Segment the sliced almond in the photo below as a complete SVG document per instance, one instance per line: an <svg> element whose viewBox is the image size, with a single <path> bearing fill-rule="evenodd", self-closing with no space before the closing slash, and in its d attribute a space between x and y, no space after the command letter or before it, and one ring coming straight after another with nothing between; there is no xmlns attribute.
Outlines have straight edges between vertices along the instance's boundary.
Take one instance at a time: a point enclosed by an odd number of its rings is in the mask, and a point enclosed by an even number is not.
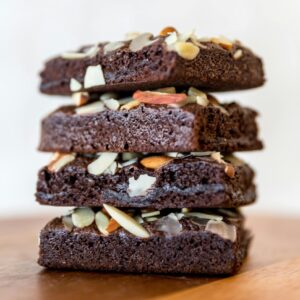
<svg viewBox="0 0 300 300"><path fill-rule="evenodd" d="M105 153L101 153L99 157L96 160L89 164L87 168L89 173L95 175L101 175L106 169L110 167L110 165L114 162L118 155L118 153L108 152L103 152Z"/></svg>
<svg viewBox="0 0 300 300"><path fill-rule="evenodd" d="M133 95L133 99L137 100L140 102L150 104L166 104L179 103L184 101L187 99L187 95L183 93L173 94L162 93L158 92L148 91L141 91L137 90Z"/></svg>
<svg viewBox="0 0 300 300"><path fill-rule="evenodd" d="M125 162L121 164L122 169L123 168L127 166L131 165L137 162L138 160L138 158L134 158L132 159L131 159L127 161L125 161Z"/></svg>
<svg viewBox="0 0 300 300"><path fill-rule="evenodd" d="M104 204L103 206L111 217L126 230L134 235L138 237L144 238L148 238L150 235L147 230L143 227L133 218L124 212L120 210L119 209L107 204Z"/></svg>
<svg viewBox="0 0 300 300"><path fill-rule="evenodd" d="M120 107L120 110L130 110L139 106L140 105L140 101L137 100L133 100L125 104Z"/></svg>
<svg viewBox="0 0 300 300"><path fill-rule="evenodd" d="M125 152L123 153L122 154L122 160L124 161L128 161L138 157L138 154L136 153L129 152Z"/></svg>
<svg viewBox="0 0 300 300"><path fill-rule="evenodd" d="M207 95L203 92L193 87L190 87L188 91L188 94L189 96L194 98L196 103L199 105L206 106L210 103L209 102Z"/></svg>
<svg viewBox="0 0 300 300"><path fill-rule="evenodd" d="M71 78L70 83L70 89L72 92L76 92L80 90L81 90L82 86L82 84L80 82L73 78Z"/></svg>
<svg viewBox="0 0 300 300"><path fill-rule="evenodd" d="M92 103L76 108L75 111L78 114L92 114L101 112L105 110L105 109L104 105L102 101L97 101Z"/></svg>
<svg viewBox="0 0 300 300"><path fill-rule="evenodd" d="M178 36L177 32L172 32L172 33L168 35L165 39L165 43L167 44L169 50L173 50L173 47L172 47L178 40Z"/></svg>
<svg viewBox="0 0 300 300"><path fill-rule="evenodd" d="M196 156L202 157L205 156L210 156L214 153L216 153L211 151L207 151L205 152L191 152L191 155Z"/></svg>
<svg viewBox="0 0 300 300"><path fill-rule="evenodd" d="M227 175L231 178L233 178L235 175L235 169L232 164L229 164L227 163L224 170Z"/></svg>
<svg viewBox="0 0 300 300"><path fill-rule="evenodd" d="M196 217L202 219L214 220L218 221L222 221L223 217L218 215L209 214L200 212L187 212L189 213L185 213L185 217Z"/></svg>
<svg viewBox="0 0 300 300"><path fill-rule="evenodd" d="M76 155L77 154L72 153L68 154L58 153L59 154L55 154L55 159L52 160L48 166L48 170L52 172L57 172L62 168L75 159Z"/></svg>
<svg viewBox="0 0 300 300"><path fill-rule="evenodd" d="M156 211L145 212L141 214L142 218L146 218L153 217L159 215L160 215L160 211L156 210Z"/></svg>
<svg viewBox="0 0 300 300"><path fill-rule="evenodd" d="M236 60L237 60L242 57L243 53L244 52L240 49L239 49L233 54L233 58Z"/></svg>
<svg viewBox="0 0 300 300"><path fill-rule="evenodd" d="M99 65L93 66L89 66L86 70L86 72L84 78L84 88L90 88L96 86L105 85L105 81L102 69L100 63Z"/></svg>
<svg viewBox="0 0 300 300"><path fill-rule="evenodd" d="M210 220L206 225L206 226L205 230L211 232L220 236L224 239L228 239L233 242L235 242L237 237L236 226L227 224L225 222L221 221Z"/></svg>
<svg viewBox="0 0 300 300"><path fill-rule="evenodd" d="M190 60L192 60L196 58L199 52L199 47L190 42L177 42L174 46L175 51L179 54L178 55L185 59Z"/></svg>
<svg viewBox="0 0 300 300"><path fill-rule="evenodd" d="M183 208L182 207L181 212L185 214L189 212L191 210L188 208Z"/></svg>
<svg viewBox="0 0 300 300"><path fill-rule="evenodd" d="M231 49L233 45L232 41L231 41L225 37L223 36L218 36L220 37L215 37L211 39L211 43L212 42L218 45L219 45L223 48L229 50Z"/></svg>
<svg viewBox="0 0 300 300"><path fill-rule="evenodd" d="M133 52L136 52L142 49L147 46L151 45L156 40L149 40L151 39L153 35L150 33L143 33L134 38L129 45L129 49Z"/></svg>
<svg viewBox="0 0 300 300"><path fill-rule="evenodd" d="M86 92L77 92L72 94L72 98L76 106L81 106L87 103L89 99L89 94Z"/></svg>
<svg viewBox="0 0 300 300"><path fill-rule="evenodd" d="M114 99L106 99L108 100L103 100L104 104L107 108L111 110L115 110L115 111L119 109L120 106L119 101L118 101Z"/></svg>
<svg viewBox="0 0 300 300"><path fill-rule="evenodd" d="M156 177L150 176L146 174L141 174L136 180L134 177L130 177L128 181L129 182L127 192L130 197L139 196L143 196L147 194L147 192L155 182L156 181Z"/></svg>
<svg viewBox="0 0 300 300"><path fill-rule="evenodd" d="M118 167L118 164L114 161L103 173L103 174L108 175L115 175L117 171Z"/></svg>
<svg viewBox="0 0 300 300"><path fill-rule="evenodd" d="M87 207L82 207L84 208L76 208L72 214L72 221L74 225L75 226L79 228L83 228L88 226L92 224L94 221L95 214L94 213L92 209Z"/></svg>
<svg viewBox="0 0 300 300"><path fill-rule="evenodd" d="M73 60L82 59L86 57L86 53L74 52L66 52L62 54L61 53L61 58L68 60Z"/></svg>
<svg viewBox="0 0 300 300"><path fill-rule="evenodd" d="M174 27L170 26L167 26L169 27L166 27L160 31L159 35L162 36L167 36L174 32L178 32L177 31Z"/></svg>
<svg viewBox="0 0 300 300"><path fill-rule="evenodd" d="M151 169L157 169L168 163L173 159L167 156L150 156L148 157L144 158L139 162L145 167Z"/></svg>
<svg viewBox="0 0 300 300"><path fill-rule="evenodd" d="M85 49L85 53L87 57L92 57L96 55L99 51L99 47L98 45L94 45L90 47Z"/></svg>
<svg viewBox="0 0 300 300"><path fill-rule="evenodd" d="M165 155L169 157L176 158L180 158L186 156L184 154L177 152L166 152Z"/></svg>
<svg viewBox="0 0 300 300"><path fill-rule="evenodd" d="M127 41L132 40L139 36L140 35L142 34L139 32L129 32L125 34L125 40Z"/></svg>
<svg viewBox="0 0 300 300"><path fill-rule="evenodd" d="M95 214L95 222L98 229L102 234L107 235L108 235L107 226L108 228L109 222L109 218L102 212L100 211Z"/></svg>
<svg viewBox="0 0 300 300"><path fill-rule="evenodd" d="M108 53L116 50L123 47L124 45L125 47L125 43L118 41L120 42L112 42L105 45L103 49L104 53L104 55L108 54Z"/></svg>
<svg viewBox="0 0 300 300"><path fill-rule="evenodd" d="M148 217L150 218L146 218L145 221L148 222L153 222L159 219L160 218L154 217Z"/></svg>

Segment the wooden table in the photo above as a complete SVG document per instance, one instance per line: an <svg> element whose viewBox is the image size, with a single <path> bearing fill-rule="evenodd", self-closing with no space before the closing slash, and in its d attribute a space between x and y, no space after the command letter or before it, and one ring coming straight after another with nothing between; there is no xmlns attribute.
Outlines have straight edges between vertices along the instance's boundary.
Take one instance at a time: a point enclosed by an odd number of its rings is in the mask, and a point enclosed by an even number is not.
<svg viewBox="0 0 300 300"><path fill-rule="evenodd" d="M156 275L131 275L71 272L48 271L36 265L38 237L39 231L49 219L17 219L0 221L0 300L25 299L36 300L101 299L105 300L114 299L169 299L192 299L257 299L282 299L286 300L295 299L300 299L300 219L288 219L263 216L249 216L248 225L255 233L255 237L249 257L238 275L226 278L203 278L179 276L175 277Z"/></svg>

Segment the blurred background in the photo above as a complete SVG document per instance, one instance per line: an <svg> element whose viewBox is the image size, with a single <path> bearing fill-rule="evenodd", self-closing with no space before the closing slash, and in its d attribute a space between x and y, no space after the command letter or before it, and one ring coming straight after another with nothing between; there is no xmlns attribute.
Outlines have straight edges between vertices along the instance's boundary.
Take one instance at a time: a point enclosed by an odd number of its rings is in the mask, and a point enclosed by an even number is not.
<svg viewBox="0 0 300 300"><path fill-rule="evenodd" d="M70 102L69 98L44 96L38 93L38 74L47 58L67 50L73 50L82 44L102 41L122 39L126 32L134 31L159 33L162 28L168 25L175 26L181 33L196 29L198 36L213 36L221 34L233 39L237 38L264 59L267 82L264 87L248 91L217 94L218 98L225 101L236 100L243 104L257 109L260 113L259 123L266 150L262 152L243 153L239 154L256 169L259 197L257 204L252 207L246 208L248 212L260 214L287 214L300 215L300 158L300 70L300 0L279 1L273 0L264 1L254 0L242 1L234 0L220 1L212 0L208 1L190 0L181 1L165 0L140 1L136 0L112 0L108 1L80 0L41 1L36 0L0 0L0 35L1 97L0 138L1 148L0 164L1 168L0 177L1 194L0 205L0 217L46 214L59 212L63 213L64 209L39 206L34 200L36 178L37 170L47 163L52 154L37 153L40 119L58 106Z"/></svg>

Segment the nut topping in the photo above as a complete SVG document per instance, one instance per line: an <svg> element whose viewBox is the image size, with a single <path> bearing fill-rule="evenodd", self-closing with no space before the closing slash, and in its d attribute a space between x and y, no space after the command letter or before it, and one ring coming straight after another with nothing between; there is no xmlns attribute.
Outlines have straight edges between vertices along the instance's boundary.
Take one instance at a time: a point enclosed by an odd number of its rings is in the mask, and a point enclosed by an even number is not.
<svg viewBox="0 0 300 300"><path fill-rule="evenodd" d="M138 237L144 238L148 238L150 235L146 229L133 218L124 212L120 210L119 209L107 204L103 205L105 209L112 218L126 230L134 235Z"/></svg>
<svg viewBox="0 0 300 300"><path fill-rule="evenodd" d="M120 107L121 110L128 110L138 107L140 105L140 101L136 100L133 100L125 104Z"/></svg>
<svg viewBox="0 0 300 300"><path fill-rule="evenodd" d="M174 50L176 51L178 55L185 59L190 60L192 60L196 58L200 50L199 51L199 47L195 46L193 43L189 42L176 42L174 46Z"/></svg>
<svg viewBox="0 0 300 300"><path fill-rule="evenodd" d="M174 27L170 26L169 27L165 27L165 28L161 30L159 35L162 36L167 36L174 32L177 33L177 31Z"/></svg>
<svg viewBox="0 0 300 300"><path fill-rule="evenodd" d="M76 108L75 111L78 114L89 114L98 113L104 111L105 109L104 105L102 101L97 101L92 103Z"/></svg>
<svg viewBox="0 0 300 300"><path fill-rule="evenodd" d="M73 78L71 78L70 83L70 89L73 93L74 92L81 90L82 86L80 82Z"/></svg>
<svg viewBox="0 0 300 300"><path fill-rule="evenodd" d="M150 33L143 33L134 38L131 42L129 46L129 48L132 52L136 52L142 49L147 46L151 45L155 40L149 40L154 36Z"/></svg>
<svg viewBox="0 0 300 300"><path fill-rule="evenodd" d="M156 181L156 177L150 176L146 174L142 174L136 179L133 177L129 178L129 182L127 192L130 197L139 196L143 196L147 194L147 192L155 182Z"/></svg>
<svg viewBox="0 0 300 300"><path fill-rule="evenodd" d="M187 95L183 93L175 94L170 94L157 92L149 91L141 91L137 90L133 95L133 99L138 100L139 102L151 104L170 104L179 103L184 101L187 99Z"/></svg>
<svg viewBox="0 0 300 300"><path fill-rule="evenodd" d="M77 92L72 94L72 98L76 106L81 106L87 103L89 99L89 94L86 92Z"/></svg>
<svg viewBox="0 0 300 300"><path fill-rule="evenodd" d="M118 153L108 152L103 152L105 153L101 153L99 157L96 160L89 164L87 168L89 173L95 175L100 175L113 164L118 155Z"/></svg>
<svg viewBox="0 0 300 300"><path fill-rule="evenodd" d="M224 169L226 174L231 178L233 178L235 174L235 169L232 164L226 164L225 169Z"/></svg>
<svg viewBox="0 0 300 300"><path fill-rule="evenodd" d="M48 166L48 170L52 172L57 172L66 165L74 160L76 156L74 153L66 154L56 152L54 155L54 159L52 160Z"/></svg>
<svg viewBox="0 0 300 300"><path fill-rule="evenodd" d="M72 214L72 221L74 225L75 226L79 228L83 228L88 226L92 224L94 221L95 214L94 213L92 209L87 207L83 207L85 208L76 208Z"/></svg>
<svg viewBox="0 0 300 300"><path fill-rule="evenodd" d="M106 44L103 49L104 53L104 55L108 54L108 53L116 50L126 45L124 44L126 43L120 42L113 42Z"/></svg>
<svg viewBox="0 0 300 300"><path fill-rule="evenodd" d="M236 60L237 60L242 57L243 53L244 52L240 49L239 49L233 54L233 58Z"/></svg>
<svg viewBox="0 0 300 300"><path fill-rule="evenodd" d="M113 110L118 110L120 106L119 101L118 101L114 99L105 99L107 100L103 100L104 104L108 109Z"/></svg>
<svg viewBox="0 0 300 300"><path fill-rule="evenodd" d="M102 69L100 63L99 65L93 66L89 66L86 70L86 72L84 78L84 88L90 88L95 86L104 85L105 85L105 81Z"/></svg>
<svg viewBox="0 0 300 300"><path fill-rule="evenodd" d="M140 162L145 168L154 169L158 169L164 165L168 163L173 159L167 156L148 156L150 157L143 158Z"/></svg>
<svg viewBox="0 0 300 300"><path fill-rule="evenodd" d="M206 226L205 230L211 232L220 236L224 239L228 239L233 242L235 242L237 237L236 228L237 227L233 225L229 225L222 221L220 221L210 220L206 225Z"/></svg>
<svg viewBox="0 0 300 300"><path fill-rule="evenodd" d="M109 234L107 230L107 228L109 224L109 218L101 211L100 211L96 213L95 218L95 222L98 229L102 234L107 235Z"/></svg>
<svg viewBox="0 0 300 300"><path fill-rule="evenodd" d="M219 45L223 48L227 50L231 50L231 49L233 45L233 44L230 40L223 36L219 36L221 37L216 37L211 39L211 42L215 44Z"/></svg>

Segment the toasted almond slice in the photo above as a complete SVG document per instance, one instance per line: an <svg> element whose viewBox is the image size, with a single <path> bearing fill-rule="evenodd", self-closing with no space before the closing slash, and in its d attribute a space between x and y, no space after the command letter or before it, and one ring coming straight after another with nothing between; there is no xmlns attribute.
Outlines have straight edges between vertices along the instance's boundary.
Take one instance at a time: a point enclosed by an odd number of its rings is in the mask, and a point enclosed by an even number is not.
<svg viewBox="0 0 300 300"><path fill-rule="evenodd" d="M94 219L95 215L92 209L87 207L82 207L84 208L76 208L72 214L72 221L75 227L82 228L86 227L90 225L94 222Z"/></svg>
<svg viewBox="0 0 300 300"><path fill-rule="evenodd" d="M141 91L137 90L133 95L133 99L138 100L139 102L151 104L164 104L179 103L184 101L187 99L187 95L183 93L175 94L171 94L163 93L148 91Z"/></svg>
<svg viewBox="0 0 300 300"><path fill-rule="evenodd" d="M104 101L110 99L118 99L119 97L120 96L116 93L112 92L106 92L108 93L104 93L100 96L100 100Z"/></svg>
<svg viewBox="0 0 300 300"><path fill-rule="evenodd" d="M125 47L125 43L118 41L120 42L112 42L105 45L103 49L104 53L104 55L108 54L108 53L116 50L123 47L124 45Z"/></svg>
<svg viewBox="0 0 300 300"><path fill-rule="evenodd" d="M129 182L127 192L130 197L139 196L143 196L147 194L147 192L155 182L156 181L156 177L150 176L146 174L141 174L136 180L134 177L130 177L128 181Z"/></svg>
<svg viewBox="0 0 300 300"><path fill-rule="evenodd" d="M177 42L174 46L175 51L179 54L178 55L185 59L190 60L192 60L196 58L200 50L199 47L190 42Z"/></svg>
<svg viewBox="0 0 300 300"><path fill-rule="evenodd" d="M68 154L58 153L60 154L55 153L55 157L50 163L48 166L48 170L52 172L56 172L58 171L69 163L71 162L75 159L76 155L77 154L72 153Z"/></svg>
<svg viewBox="0 0 300 300"><path fill-rule="evenodd" d="M168 163L173 159L167 156L150 156L148 157L144 158L139 162L145 167L151 169L157 169Z"/></svg>
<svg viewBox="0 0 300 300"><path fill-rule="evenodd" d="M108 235L107 226L108 228L109 222L109 218L101 211L100 211L95 214L95 222L98 229L102 234L107 235Z"/></svg>
<svg viewBox="0 0 300 300"><path fill-rule="evenodd" d="M95 175L101 175L106 169L110 167L110 165L114 162L118 155L118 153L108 152L103 152L105 153L101 153L99 157L96 160L89 164L87 168L89 173Z"/></svg>
<svg viewBox="0 0 300 300"><path fill-rule="evenodd" d="M120 110L128 110L138 107L140 105L140 101L136 100L133 100L125 104L120 107Z"/></svg>
<svg viewBox="0 0 300 300"><path fill-rule="evenodd" d="M193 87L190 87L188 91L188 95L191 97L194 97L196 103L203 106L207 106L209 103L209 101L207 95L203 92Z"/></svg>
<svg viewBox="0 0 300 300"><path fill-rule="evenodd" d="M167 26L169 27L166 27L160 31L159 35L162 36L167 36L174 32L178 32L177 31L174 27L170 26Z"/></svg>
<svg viewBox="0 0 300 300"><path fill-rule="evenodd" d="M160 211L156 210L157 211L152 211L143 213L141 214L142 218L146 218L153 217L159 215L160 215Z"/></svg>
<svg viewBox="0 0 300 300"><path fill-rule="evenodd" d="M210 220L206 225L206 226L205 230L211 232L220 236L224 239L228 239L233 242L235 242L237 237L236 226L227 224L226 223L222 221Z"/></svg>
<svg viewBox="0 0 300 300"><path fill-rule="evenodd" d="M240 49L239 49L233 54L233 58L236 60L237 60L242 57L243 53L244 52Z"/></svg>
<svg viewBox="0 0 300 300"><path fill-rule="evenodd" d="M73 78L71 78L70 83L70 89L72 92L76 92L80 90L81 90L82 86L82 84L80 82Z"/></svg>
<svg viewBox="0 0 300 300"><path fill-rule="evenodd" d="M196 217L202 219L214 220L218 221L222 221L223 217L218 215L209 214L200 212L187 212L189 213L185 213L185 217Z"/></svg>
<svg viewBox="0 0 300 300"><path fill-rule="evenodd" d="M124 212L120 210L119 209L107 204L104 204L103 206L112 218L126 230L134 235L138 237L144 238L148 238L150 235L145 228L140 225L136 220Z"/></svg>
<svg viewBox="0 0 300 300"><path fill-rule="evenodd" d="M233 178L235 174L235 169L232 164L227 163L224 169L225 173L231 178Z"/></svg>
<svg viewBox="0 0 300 300"><path fill-rule="evenodd" d="M75 111L78 114L92 114L101 112L105 110L105 109L104 105L102 101L97 101L92 103L76 108Z"/></svg>
<svg viewBox="0 0 300 300"><path fill-rule="evenodd" d="M111 233L118 229L120 226L120 224L115 221L117 220L111 219L110 218L109 223L107 229L106 229L108 233Z"/></svg>
<svg viewBox="0 0 300 300"><path fill-rule="evenodd" d="M223 36L218 36L220 37L215 37L211 39L211 43L212 42L219 45L223 48L229 50L231 49L233 45L232 41L231 41L225 37Z"/></svg>
<svg viewBox="0 0 300 300"><path fill-rule="evenodd" d="M105 85L105 81L102 69L100 64L99 64L95 66L88 66L88 69L87 67L86 72L84 78L84 88L90 88L96 86Z"/></svg>
<svg viewBox="0 0 300 300"><path fill-rule="evenodd" d="M119 101L118 101L114 99L105 99L107 100L103 100L104 104L108 109L113 110L118 110L120 106Z"/></svg>
<svg viewBox="0 0 300 300"><path fill-rule="evenodd" d="M150 33L143 33L134 38L129 45L129 49L133 52L136 52L142 49L147 46L151 45L155 40L149 40L154 36Z"/></svg>
<svg viewBox="0 0 300 300"><path fill-rule="evenodd" d="M89 94L86 92L77 92L72 94L72 98L76 106L81 106L87 103L89 99Z"/></svg>

